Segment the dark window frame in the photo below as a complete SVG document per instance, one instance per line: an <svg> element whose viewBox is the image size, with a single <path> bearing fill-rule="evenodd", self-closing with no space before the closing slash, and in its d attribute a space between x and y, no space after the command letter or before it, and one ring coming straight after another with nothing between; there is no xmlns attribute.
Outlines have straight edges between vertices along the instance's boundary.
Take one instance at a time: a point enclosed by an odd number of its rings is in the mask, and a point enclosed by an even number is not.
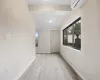
<svg viewBox="0 0 100 80"><path fill-rule="evenodd" d="M63 44L64 46L68 46L78 50L81 50L81 41L80 44L80 49L76 48L72 45L67 45L70 43L65 44L64 38L64 34L65 30L66 30L70 27L77 23L77 22L81 20L81 17L80 17L77 19L69 25L64 29L63 30ZM81 27L81 26L80 25L80 27ZM67 40L68 40L68 39L67 38ZM73 44L74 44L74 43L73 42Z"/></svg>

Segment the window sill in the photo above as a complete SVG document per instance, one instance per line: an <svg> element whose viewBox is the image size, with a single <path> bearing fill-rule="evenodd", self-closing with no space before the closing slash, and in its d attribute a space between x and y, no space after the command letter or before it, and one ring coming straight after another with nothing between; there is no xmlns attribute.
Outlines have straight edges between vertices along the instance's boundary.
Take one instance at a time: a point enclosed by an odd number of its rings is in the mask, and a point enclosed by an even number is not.
<svg viewBox="0 0 100 80"><path fill-rule="evenodd" d="M74 48L74 47L67 45L68 46L64 45L62 45L72 50L76 50L75 51L81 52L81 48L80 50Z"/></svg>

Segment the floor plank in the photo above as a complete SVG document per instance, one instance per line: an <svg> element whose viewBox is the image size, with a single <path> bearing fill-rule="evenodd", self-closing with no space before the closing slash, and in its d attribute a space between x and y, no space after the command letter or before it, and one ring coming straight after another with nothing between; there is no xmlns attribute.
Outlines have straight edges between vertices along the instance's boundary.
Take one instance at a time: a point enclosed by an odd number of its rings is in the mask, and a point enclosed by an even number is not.
<svg viewBox="0 0 100 80"><path fill-rule="evenodd" d="M27 74L26 74L21 78L19 79L22 80L76 80L74 73L70 70L69 66L65 63L59 54L38 54L36 55L37 57L33 64L32 63L32 67L28 70Z"/></svg>

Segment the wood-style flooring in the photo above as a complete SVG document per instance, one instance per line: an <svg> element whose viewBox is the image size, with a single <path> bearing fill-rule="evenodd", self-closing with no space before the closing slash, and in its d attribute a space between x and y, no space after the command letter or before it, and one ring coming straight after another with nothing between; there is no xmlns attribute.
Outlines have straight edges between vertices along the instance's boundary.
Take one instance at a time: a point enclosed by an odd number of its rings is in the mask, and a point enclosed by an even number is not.
<svg viewBox="0 0 100 80"><path fill-rule="evenodd" d="M74 72L70 69L69 65L65 62L59 54L36 54L37 58L36 59L29 70L28 70L26 74L23 74L25 75L21 77L20 80L77 80L75 74L74 76Z"/></svg>

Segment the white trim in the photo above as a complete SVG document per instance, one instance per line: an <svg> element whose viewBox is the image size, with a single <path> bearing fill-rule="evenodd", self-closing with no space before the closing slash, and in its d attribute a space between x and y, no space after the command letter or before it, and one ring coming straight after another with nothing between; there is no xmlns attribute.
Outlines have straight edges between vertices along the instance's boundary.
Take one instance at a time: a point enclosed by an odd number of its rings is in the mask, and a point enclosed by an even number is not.
<svg viewBox="0 0 100 80"><path fill-rule="evenodd" d="M82 51L69 46L65 46L68 48L72 50L74 50L80 52Z"/></svg>
<svg viewBox="0 0 100 80"><path fill-rule="evenodd" d="M67 59L68 64L72 67L75 71L83 80L88 80L86 78L75 66Z"/></svg>
<svg viewBox="0 0 100 80"><path fill-rule="evenodd" d="M32 61L30 61L27 67L23 69L23 71L13 80L18 80L27 70L31 65L36 58L35 56Z"/></svg>

